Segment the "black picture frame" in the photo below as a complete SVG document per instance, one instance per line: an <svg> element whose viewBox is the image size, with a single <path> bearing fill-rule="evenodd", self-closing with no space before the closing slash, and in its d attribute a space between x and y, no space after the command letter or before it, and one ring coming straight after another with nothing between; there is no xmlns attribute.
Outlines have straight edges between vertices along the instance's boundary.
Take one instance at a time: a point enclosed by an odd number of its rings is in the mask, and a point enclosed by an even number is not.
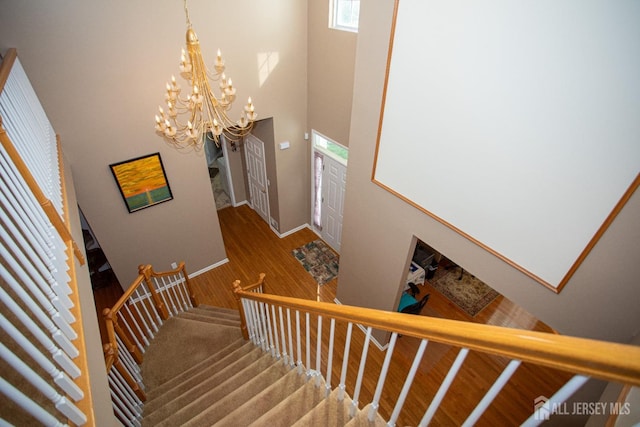
<svg viewBox="0 0 640 427"><path fill-rule="evenodd" d="M109 165L121 195L130 214L131 213L174 199L171 191L162 160L159 152L150 154L115 163Z"/></svg>

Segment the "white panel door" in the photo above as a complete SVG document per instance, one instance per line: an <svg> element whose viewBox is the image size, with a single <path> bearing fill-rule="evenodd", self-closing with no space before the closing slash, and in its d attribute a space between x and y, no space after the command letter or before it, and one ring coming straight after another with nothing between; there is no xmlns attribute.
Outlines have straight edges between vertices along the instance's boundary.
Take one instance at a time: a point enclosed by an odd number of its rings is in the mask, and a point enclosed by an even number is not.
<svg viewBox="0 0 640 427"><path fill-rule="evenodd" d="M324 167L322 183L323 202L322 203L322 226L321 237L334 249L338 252L340 251L343 217L344 197L346 185L346 166L337 161L329 156L324 156Z"/></svg>
<svg viewBox="0 0 640 427"><path fill-rule="evenodd" d="M248 135L245 140L245 151L247 167L248 180L248 184L250 192L250 205L264 220L268 225L270 216L269 209L268 193L264 149L264 142L252 135Z"/></svg>

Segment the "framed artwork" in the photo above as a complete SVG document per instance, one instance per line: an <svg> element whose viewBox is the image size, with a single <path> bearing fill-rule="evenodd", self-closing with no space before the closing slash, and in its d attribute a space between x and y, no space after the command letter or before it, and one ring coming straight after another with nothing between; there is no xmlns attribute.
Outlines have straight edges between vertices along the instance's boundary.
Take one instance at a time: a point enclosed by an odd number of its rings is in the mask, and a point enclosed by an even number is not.
<svg viewBox="0 0 640 427"><path fill-rule="evenodd" d="M174 199L165 173L161 158L159 153L155 153L109 165L110 167L129 213L133 212Z"/></svg>

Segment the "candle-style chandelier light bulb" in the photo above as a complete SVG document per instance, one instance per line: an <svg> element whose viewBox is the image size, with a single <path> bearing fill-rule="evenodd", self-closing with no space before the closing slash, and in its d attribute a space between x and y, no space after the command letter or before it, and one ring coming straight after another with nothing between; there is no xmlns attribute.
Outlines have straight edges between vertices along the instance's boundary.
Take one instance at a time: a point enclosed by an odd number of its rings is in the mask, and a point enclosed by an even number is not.
<svg viewBox="0 0 640 427"><path fill-rule="evenodd" d="M227 114L231 108L237 93L231 79L224 74L225 66L221 52L218 48L214 68L215 72L210 72L205 65L200 48L199 41L191 25L186 0L184 6L187 23L186 42L186 49L182 49L179 66L180 74L188 83L189 93L184 97L180 97L181 89L176 80L175 76L171 76L170 82L166 83L166 111L160 106L155 118L155 131L177 148L186 148L201 149L206 137L213 138L216 145L220 147L220 135L224 134L226 140L235 148L240 140L250 132L257 117L253 103L250 97L240 114L240 118L234 121ZM213 90L216 86L220 87L218 97ZM218 81L218 85L211 84Z"/></svg>

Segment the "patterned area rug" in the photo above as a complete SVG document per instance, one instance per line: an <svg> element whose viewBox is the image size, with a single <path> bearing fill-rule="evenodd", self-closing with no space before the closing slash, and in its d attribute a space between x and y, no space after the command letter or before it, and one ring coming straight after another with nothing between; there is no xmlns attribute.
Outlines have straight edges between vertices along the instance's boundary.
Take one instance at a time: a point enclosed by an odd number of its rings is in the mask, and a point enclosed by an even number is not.
<svg viewBox="0 0 640 427"><path fill-rule="evenodd" d="M338 275L338 257L332 249L321 240L315 240L299 248L293 250L292 254L311 275L316 281L320 285L327 283L333 279Z"/></svg>
<svg viewBox="0 0 640 427"><path fill-rule="evenodd" d="M465 271L459 281L460 276L459 269L454 269L430 284L469 315L472 317L476 315L497 297L499 293L493 289Z"/></svg>

